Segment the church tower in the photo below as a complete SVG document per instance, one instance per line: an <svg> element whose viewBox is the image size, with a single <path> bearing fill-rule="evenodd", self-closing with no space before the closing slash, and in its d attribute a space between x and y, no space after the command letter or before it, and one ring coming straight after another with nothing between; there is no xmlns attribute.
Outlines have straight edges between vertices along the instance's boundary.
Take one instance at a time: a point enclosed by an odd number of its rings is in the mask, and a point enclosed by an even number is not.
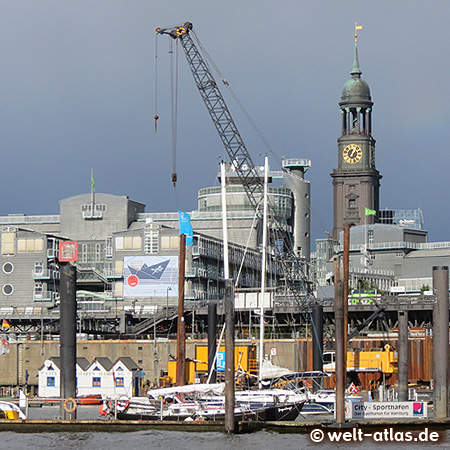
<svg viewBox="0 0 450 450"><path fill-rule="evenodd" d="M351 72L351 79L345 83L339 105L341 114L341 136L337 139L338 145L338 166L331 175L333 182L333 238L338 240L344 224L348 222L357 225L371 224L375 222L379 208L379 191L381 175L375 168L375 140L372 136L372 105L370 89L366 81L361 78L362 73L359 66L357 43L357 34L355 34L355 52L353 68Z"/></svg>

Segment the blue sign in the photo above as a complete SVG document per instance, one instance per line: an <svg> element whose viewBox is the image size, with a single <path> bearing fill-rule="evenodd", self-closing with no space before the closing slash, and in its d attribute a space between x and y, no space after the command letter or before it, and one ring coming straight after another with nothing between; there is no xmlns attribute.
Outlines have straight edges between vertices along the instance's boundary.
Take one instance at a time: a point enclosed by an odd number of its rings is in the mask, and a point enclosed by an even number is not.
<svg viewBox="0 0 450 450"><path fill-rule="evenodd" d="M216 364L216 368L217 372L225 372L225 351L220 351L217 353Z"/></svg>

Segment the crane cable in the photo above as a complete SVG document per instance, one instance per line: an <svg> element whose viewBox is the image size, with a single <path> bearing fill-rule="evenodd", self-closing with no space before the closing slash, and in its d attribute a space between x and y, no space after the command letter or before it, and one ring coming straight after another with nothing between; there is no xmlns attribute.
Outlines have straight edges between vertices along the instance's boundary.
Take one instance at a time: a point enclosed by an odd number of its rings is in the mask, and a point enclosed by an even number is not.
<svg viewBox="0 0 450 450"><path fill-rule="evenodd" d="M172 183L174 188L176 187L177 179L176 167L177 145L177 127L178 105L178 45L178 40L176 40L175 53L175 65L174 63L173 40L170 40L170 48L169 52L171 55L170 61L171 77L171 86L172 126Z"/></svg>
<svg viewBox="0 0 450 450"><path fill-rule="evenodd" d="M158 113L158 103L157 99L158 89L158 48L157 42L158 43L157 35L155 35L155 110L154 121L155 133L157 133L157 122L159 118Z"/></svg>
<svg viewBox="0 0 450 450"><path fill-rule="evenodd" d="M281 162L260 130L234 91L231 86L222 73L209 54L201 43L193 29L190 33L194 36L194 37L198 45L201 49L205 57L218 74L222 82L227 88L238 105L253 127L268 150L272 155L281 168Z"/></svg>

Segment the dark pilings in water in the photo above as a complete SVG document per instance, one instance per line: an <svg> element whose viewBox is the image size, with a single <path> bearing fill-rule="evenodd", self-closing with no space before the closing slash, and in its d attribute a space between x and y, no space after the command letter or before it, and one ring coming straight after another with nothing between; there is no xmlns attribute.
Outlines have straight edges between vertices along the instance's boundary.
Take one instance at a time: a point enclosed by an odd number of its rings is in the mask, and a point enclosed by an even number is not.
<svg viewBox="0 0 450 450"><path fill-rule="evenodd" d="M76 313L76 269L73 265L66 263L61 263L60 272L60 350L61 376L60 395L62 399L76 398L76 326L77 322ZM75 406L71 402L67 402L65 409L62 404L61 411L61 416L63 419L72 420L76 419L76 409L72 412L67 412Z"/></svg>
<svg viewBox="0 0 450 450"><path fill-rule="evenodd" d="M433 267L433 288L437 301L434 306L433 315L433 367L434 389L433 391L435 418L448 418L448 403L449 397L448 393L449 367L449 270L447 266Z"/></svg>
<svg viewBox="0 0 450 450"><path fill-rule="evenodd" d="M235 430L235 419L234 415L235 401L235 350L234 327L234 284L232 280L228 279L225 282L225 346L226 351L225 354L225 433L230 434L234 434Z"/></svg>
<svg viewBox="0 0 450 450"><path fill-rule="evenodd" d="M397 345L398 355L398 401L403 402L408 401L408 311L399 310L398 313L398 341Z"/></svg>
<svg viewBox="0 0 450 450"><path fill-rule="evenodd" d="M313 371L323 371L323 305L319 304L314 304L312 308L312 326L313 360ZM314 381L313 388L314 392L315 392L322 387L322 378L319 382Z"/></svg>

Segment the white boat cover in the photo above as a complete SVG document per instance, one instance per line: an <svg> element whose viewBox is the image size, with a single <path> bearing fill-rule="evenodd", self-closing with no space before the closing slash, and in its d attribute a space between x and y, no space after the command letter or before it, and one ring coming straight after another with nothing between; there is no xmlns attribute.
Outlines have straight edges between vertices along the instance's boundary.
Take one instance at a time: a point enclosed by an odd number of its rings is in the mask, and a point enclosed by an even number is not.
<svg viewBox="0 0 450 450"><path fill-rule="evenodd" d="M286 368L285 368L272 364L272 362L268 360L264 360L262 364L261 370L262 374L261 378L264 380L268 380L282 377L295 374L296 373Z"/></svg>
<svg viewBox="0 0 450 450"><path fill-rule="evenodd" d="M152 389L147 392L148 396L154 398L158 398L161 396L166 397L164 396L179 394L193 394L191 393L207 394L211 393L215 395L221 395L224 391L225 387L225 383L217 383L213 384L194 384L182 386L176 386L164 388L156 389Z"/></svg>

